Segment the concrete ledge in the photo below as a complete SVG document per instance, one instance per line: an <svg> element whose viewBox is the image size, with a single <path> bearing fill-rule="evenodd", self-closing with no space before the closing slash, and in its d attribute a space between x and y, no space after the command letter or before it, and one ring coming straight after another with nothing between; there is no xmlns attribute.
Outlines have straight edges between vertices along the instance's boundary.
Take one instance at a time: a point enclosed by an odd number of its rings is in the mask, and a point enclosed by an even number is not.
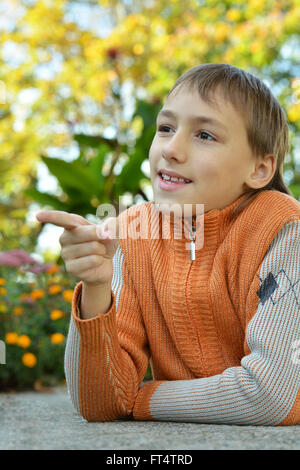
<svg viewBox="0 0 300 470"><path fill-rule="evenodd" d="M142 422L122 420L103 423L89 423L76 413L69 398L65 388L55 388L52 393L29 392L10 394L0 393L0 450L9 450L102 450L195 450L199 449L216 450L277 449L300 449L300 425L287 427L249 426L218 425L187 423L161 422Z"/></svg>

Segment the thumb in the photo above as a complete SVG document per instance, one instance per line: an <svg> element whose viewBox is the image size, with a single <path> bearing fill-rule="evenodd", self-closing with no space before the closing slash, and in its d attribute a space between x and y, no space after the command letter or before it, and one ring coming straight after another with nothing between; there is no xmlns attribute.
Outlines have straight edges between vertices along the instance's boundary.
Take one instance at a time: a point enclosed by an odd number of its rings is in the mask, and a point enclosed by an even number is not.
<svg viewBox="0 0 300 470"><path fill-rule="evenodd" d="M98 237L106 246L107 256L113 256L119 244L119 223L118 219L114 217L111 217L106 219L96 226L96 233Z"/></svg>
<svg viewBox="0 0 300 470"><path fill-rule="evenodd" d="M117 218L115 217L109 217L96 226L96 231L97 235L101 240L105 239L118 240L119 238L119 223Z"/></svg>

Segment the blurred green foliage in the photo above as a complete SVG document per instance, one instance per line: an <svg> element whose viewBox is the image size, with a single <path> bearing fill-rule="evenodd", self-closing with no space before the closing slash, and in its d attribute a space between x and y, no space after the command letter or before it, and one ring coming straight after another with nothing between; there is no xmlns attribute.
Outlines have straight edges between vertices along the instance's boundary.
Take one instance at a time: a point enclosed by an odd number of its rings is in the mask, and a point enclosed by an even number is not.
<svg viewBox="0 0 300 470"><path fill-rule="evenodd" d="M26 190L25 194L33 199L44 207L75 213L84 216L95 213L98 206L104 203L110 203L114 205L117 212L119 208L119 197L128 192L134 195L139 194L147 201L147 197L141 186L141 181L146 180L150 181L145 175L141 168L143 162L147 159L150 146L155 133L155 120L160 107L158 103L152 104L139 100L133 118L139 117L143 123L143 129L133 146L128 143L121 144L116 140L107 139L101 136L94 136L78 134L73 137L79 145L80 151L78 158L70 162L58 158L40 157L47 166L49 171L57 179L60 189L60 196L55 196L46 192L39 191L36 187ZM119 173L114 171L121 158L126 159ZM108 156L112 162L107 164Z"/></svg>

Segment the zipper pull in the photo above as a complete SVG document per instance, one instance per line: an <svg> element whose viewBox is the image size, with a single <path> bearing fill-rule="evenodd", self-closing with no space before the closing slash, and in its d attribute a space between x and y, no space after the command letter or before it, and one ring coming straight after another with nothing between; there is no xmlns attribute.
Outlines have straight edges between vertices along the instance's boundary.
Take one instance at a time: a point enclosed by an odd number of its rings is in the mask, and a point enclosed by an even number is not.
<svg viewBox="0 0 300 470"><path fill-rule="evenodd" d="M192 231L193 232L189 231L190 247L190 260L193 261L195 260L195 247L196 229L196 223L195 216L192 216Z"/></svg>
<svg viewBox="0 0 300 470"><path fill-rule="evenodd" d="M190 260L193 261L195 260L195 233L193 230L193 234L189 233L189 237L191 241L190 242Z"/></svg>

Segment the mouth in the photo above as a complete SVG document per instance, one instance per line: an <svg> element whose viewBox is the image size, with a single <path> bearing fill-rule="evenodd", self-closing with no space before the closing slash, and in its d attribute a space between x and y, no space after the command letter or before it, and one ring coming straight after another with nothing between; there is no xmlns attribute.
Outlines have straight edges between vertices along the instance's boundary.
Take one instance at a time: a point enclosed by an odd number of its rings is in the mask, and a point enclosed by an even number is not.
<svg viewBox="0 0 300 470"><path fill-rule="evenodd" d="M177 176L172 176L163 172L161 171L162 170L158 171L159 182L158 182L160 189L169 191L185 187L188 185L192 183L192 181L183 177Z"/></svg>
<svg viewBox="0 0 300 470"><path fill-rule="evenodd" d="M192 181L174 172L164 172L163 170L159 170L158 173L159 176L161 180L162 180L169 184L175 184L179 183L184 184L190 184Z"/></svg>

